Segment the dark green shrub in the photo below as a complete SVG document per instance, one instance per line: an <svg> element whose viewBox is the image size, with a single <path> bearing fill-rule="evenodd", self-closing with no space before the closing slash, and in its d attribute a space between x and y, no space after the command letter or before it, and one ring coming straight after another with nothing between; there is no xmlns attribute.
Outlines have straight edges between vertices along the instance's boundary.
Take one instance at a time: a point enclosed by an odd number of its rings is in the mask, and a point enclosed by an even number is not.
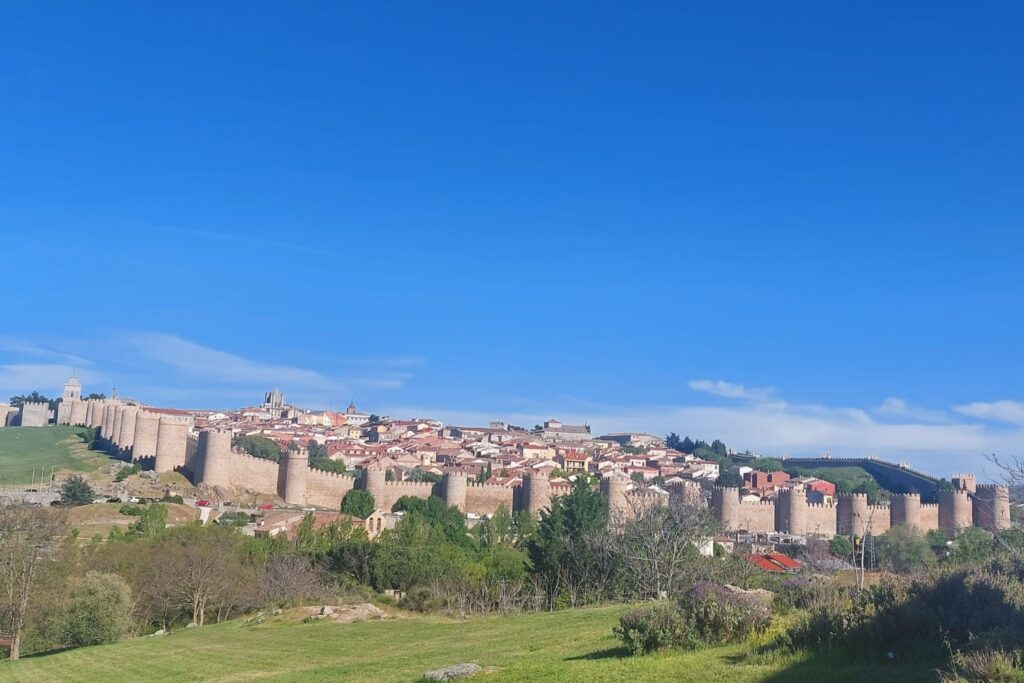
<svg viewBox="0 0 1024 683"><path fill-rule="evenodd" d="M694 635L679 610L672 606L659 604L635 608L623 614L619 620L619 625L613 628L613 632L633 655L642 655L670 647L696 647Z"/></svg>
<svg viewBox="0 0 1024 683"><path fill-rule="evenodd" d="M424 613L438 611L443 607L442 602L428 586L414 586L399 600L398 605L401 608Z"/></svg>

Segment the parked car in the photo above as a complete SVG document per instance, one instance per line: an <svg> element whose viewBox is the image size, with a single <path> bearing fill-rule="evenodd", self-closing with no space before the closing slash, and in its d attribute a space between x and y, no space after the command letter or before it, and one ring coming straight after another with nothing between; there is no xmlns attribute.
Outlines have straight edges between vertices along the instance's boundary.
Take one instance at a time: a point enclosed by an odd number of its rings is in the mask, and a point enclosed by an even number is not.
<svg viewBox="0 0 1024 683"><path fill-rule="evenodd" d="M258 506L259 511L260 510L271 510L273 509L273 505L268 503L269 504L263 504Z"/></svg>
<svg viewBox="0 0 1024 683"><path fill-rule="evenodd" d="M108 503L120 503L122 502L120 498L116 497L111 497L106 499L107 504Z"/></svg>
<svg viewBox="0 0 1024 683"><path fill-rule="evenodd" d="M196 502L196 506L201 507L207 507L210 505L210 501L206 500L197 500Z"/></svg>

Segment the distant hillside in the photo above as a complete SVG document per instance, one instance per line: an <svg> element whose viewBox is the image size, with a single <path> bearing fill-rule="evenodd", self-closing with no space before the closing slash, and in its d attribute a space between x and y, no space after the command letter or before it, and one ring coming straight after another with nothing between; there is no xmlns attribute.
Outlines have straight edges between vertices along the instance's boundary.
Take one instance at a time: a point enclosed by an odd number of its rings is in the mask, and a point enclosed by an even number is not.
<svg viewBox="0 0 1024 683"><path fill-rule="evenodd" d="M88 450L87 440L90 429L68 426L53 426L49 427L13 427L0 429L0 485L37 483L44 469L48 477L51 466L56 473L62 471L87 472L94 471L110 460L105 455Z"/></svg>

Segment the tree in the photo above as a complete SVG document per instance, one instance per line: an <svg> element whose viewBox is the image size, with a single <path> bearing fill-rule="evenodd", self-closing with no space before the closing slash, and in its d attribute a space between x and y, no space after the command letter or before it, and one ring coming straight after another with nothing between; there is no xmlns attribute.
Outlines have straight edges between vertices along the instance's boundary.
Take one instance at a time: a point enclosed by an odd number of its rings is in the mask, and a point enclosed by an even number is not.
<svg viewBox="0 0 1024 683"><path fill-rule="evenodd" d="M281 453L281 448L278 443L268 438L256 435L242 435L234 437L232 441L233 447L255 457L271 460L275 462L279 461Z"/></svg>
<svg viewBox="0 0 1024 683"><path fill-rule="evenodd" d="M10 635L9 658L16 661L19 657L26 623L29 616L30 600L38 589L38 582L41 566L53 552L64 529L65 517L52 509L9 505L0 507L0 592L0 623L6 633Z"/></svg>
<svg viewBox="0 0 1024 683"><path fill-rule="evenodd" d="M33 391L31 394L25 395L20 395L12 396L9 400L9 404L13 407L19 408L25 403L48 403L52 408L55 401L41 394L37 391Z"/></svg>
<svg viewBox="0 0 1024 683"><path fill-rule="evenodd" d="M371 515L375 508L375 501L373 495L368 491L361 489L351 489L343 499L340 510L343 513L348 514L361 519L365 519Z"/></svg>
<svg viewBox="0 0 1024 683"><path fill-rule="evenodd" d="M849 537L841 535L835 535L829 542L828 546L830 551L833 556L846 560L850 560L853 555L853 543Z"/></svg>
<svg viewBox="0 0 1024 683"><path fill-rule="evenodd" d="M328 458L328 454L326 446L322 445L314 439L309 439L306 444L308 455L310 460L321 458Z"/></svg>
<svg viewBox="0 0 1024 683"><path fill-rule="evenodd" d="M935 565L936 558L925 536L916 528L904 525L897 525L884 534L875 538L875 549L879 564L882 568L895 573L911 573L929 568Z"/></svg>
<svg viewBox="0 0 1024 683"><path fill-rule="evenodd" d="M65 507L72 507L90 504L95 498L95 493L89 484L80 475L74 475L66 480L61 487L61 505Z"/></svg>
<svg viewBox="0 0 1024 683"><path fill-rule="evenodd" d="M682 441L678 434L674 432L670 432L665 438L665 442L667 447L674 450L678 451L682 451Z"/></svg>
<svg viewBox="0 0 1024 683"><path fill-rule="evenodd" d="M728 455L728 450L726 446L721 440L715 439L711 445L711 450L720 456L724 456Z"/></svg>
<svg viewBox="0 0 1024 683"><path fill-rule="evenodd" d="M564 594L571 605L589 601L602 597L615 572L607 541L608 509L603 496L585 478L578 478L569 494L554 498L550 510L542 510L540 521L527 546L527 551L545 594L549 608L553 608L558 597Z"/></svg>
<svg viewBox="0 0 1024 683"><path fill-rule="evenodd" d="M436 482L440 481L441 477L434 473L428 472L418 465L408 471L406 478L408 481L419 482Z"/></svg>
<svg viewBox="0 0 1024 683"><path fill-rule="evenodd" d="M107 397L102 393L96 393L94 392L89 394L85 398L85 400L103 400Z"/></svg>
<svg viewBox="0 0 1024 683"><path fill-rule="evenodd" d="M970 563L982 561L990 556L995 548L995 535L981 527L968 527L958 533L948 553L947 558L952 563Z"/></svg>
<svg viewBox="0 0 1024 683"><path fill-rule="evenodd" d="M241 561L241 538L231 527L187 525L169 530L153 548L152 574L144 583L158 594L166 591L166 598L173 606L190 614L191 621L201 627L205 622L207 613L212 608L219 617L230 613L234 605L242 599L241 593L252 584L252 576L245 577L246 568Z"/></svg>
<svg viewBox="0 0 1024 683"><path fill-rule="evenodd" d="M131 590L126 581L118 575L89 571L75 586L71 593L71 599L64 616L61 632L65 643L74 647L94 645L117 641L126 634L130 626L130 617L132 606Z"/></svg>
<svg viewBox="0 0 1024 683"><path fill-rule="evenodd" d="M630 500L631 509L625 519L611 519L613 532L611 548L619 560L631 593L637 597L657 599L676 594L684 587L693 583L696 565L701 562L699 548L711 540L718 528L718 523L707 506L682 496L665 497L654 495L634 495Z"/></svg>
<svg viewBox="0 0 1024 683"><path fill-rule="evenodd" d="M716 482L717 486L737 488L742 488L744 483L743 478L739 475L738 471L726 470L720 474Z"/></svg>
<svg viewBox="0 0 1024 683"><path fill-rule="evenodd" d="M142 536L147 536L152 535L165 528L168 515L167 508L163 505L154 503L145 507L142 511L139 519L129 525L129 533L133 535Z"/></svg>

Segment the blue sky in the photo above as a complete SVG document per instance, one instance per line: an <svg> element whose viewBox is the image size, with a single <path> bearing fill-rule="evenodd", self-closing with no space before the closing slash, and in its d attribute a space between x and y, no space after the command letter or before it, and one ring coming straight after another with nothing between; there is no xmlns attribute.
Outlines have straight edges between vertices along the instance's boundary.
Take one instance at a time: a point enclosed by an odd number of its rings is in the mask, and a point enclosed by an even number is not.
<svg viewBox="0 0 1024 683"><path fill-rule="evenodd" d="M278 384L294 402L395 414L431 414L458 421L580 419L602 430L679 431L769 453L879 454L947 472L977 462L982 453L1021 454L1024 432L1021 338L1022 248L1024 7L1017 3L854 3L512 3L180 3L162 8L113 3L54 6L26 3L5 7L0 30L0 266L6 283L0 337L0 396L35 389L54 392L71 366L92 390L110 388L155 403L194 407L240 406Z"/></svg>

